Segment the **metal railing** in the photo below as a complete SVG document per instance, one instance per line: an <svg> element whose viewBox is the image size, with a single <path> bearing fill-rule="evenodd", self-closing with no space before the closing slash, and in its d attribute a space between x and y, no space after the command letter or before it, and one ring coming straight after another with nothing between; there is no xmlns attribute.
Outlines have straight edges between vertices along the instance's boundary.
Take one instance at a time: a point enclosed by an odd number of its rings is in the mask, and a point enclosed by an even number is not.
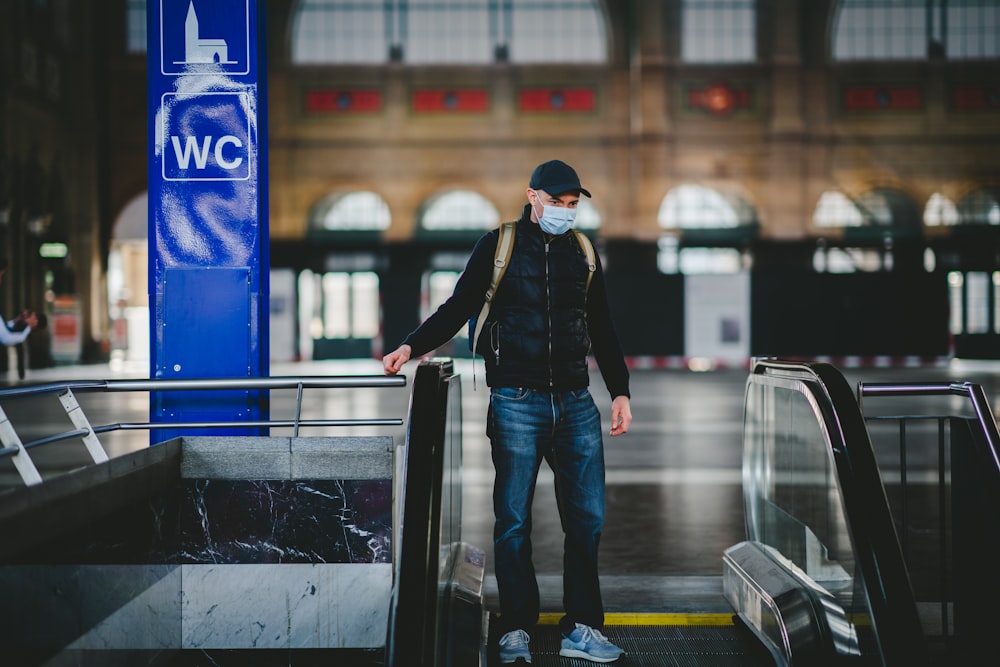
<svg viewBox="0 0 1000 667"><path fill-rule="evenodd" d="M1000 505L1000 432L982 385L966 382L934 383L858 383L857 400L864 413L866 407L875 408L874 398L955 397L966 399L962 404L949 403L943 410L935 403L922 413L909 401L907 414L900 414L878 402L879 414L864 414L874 443L879 441L879 425L896 426L885 430L883 452L887 463L894 454L899 478L892 480L885 474L887 493L893 500L903 555L910 571L926 636L945 645L948 656L971 657L988 645L993 631L970 610L1000 595L1000 576L993 561L1000 541L1000 528L996 521L996 510Z"/></svg>
<svg viewBox="0 0 1000 667"><path fill-rule="evenodd" d="M982 385L966 382L954 382L952 383L912 383L908 384L892 383L858 383L858 404L864 412L864 397L957 396L966 397L978 423L983 436L989 447L988 454L996 473L1000 476L1000 436L996 420Z"/></svg>
<svg viewBox="0 0 1000 667"><path fill-rule="evenodd" d="M29 486L41 483L43 479L29 454L30 449L52 443L76 439L82 440L93 462L102 463L109 458L97 435L117 431L205 428L292 428L295 438L303 427L398 426L404 421L400 418L302 419L302 398L304 389L382 388L406 386L406 377L366 376L293 376L246 378L221 378L158 380L88 380L20 386L0 390L0 459L10 457L24 484ZM89 392L147 392L243 390L293 390L297 391L294 412L291 418L235 421L196 421L118 422L95 426L89 422L75 394ZM74 428L49 434L26 442L22 441L3 406L7 401L50 395L57 397Z"/></svg>

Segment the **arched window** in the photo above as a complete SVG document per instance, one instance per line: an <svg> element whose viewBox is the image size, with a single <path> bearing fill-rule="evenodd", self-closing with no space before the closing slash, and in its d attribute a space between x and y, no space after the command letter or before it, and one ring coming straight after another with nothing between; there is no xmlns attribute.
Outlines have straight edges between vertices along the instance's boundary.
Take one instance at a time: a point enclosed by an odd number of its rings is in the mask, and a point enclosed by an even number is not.
<svg viewBox="0 0 1000 667"><path fill-rule="evenodd" d="M740 197L722 193L706 187L690 185L682 185L670 191L661 204L657 217L659 225L666 229L708 229L733 228L756 223L756 215L754 209Z"/></svg>
<svg viewBox="0 0 1000 667"><path fill-rule="evenodd" d="M876 188L862 194L858 199L857 204L862 213L866 224L883 226L898 229L919 229L921 225L921 216L918 208L913 200L903 192L889 188Z"/></svg>
<svg viewBox="0 0 1000 667"><path fill-rule="evenodd" d="M389 227L391 218L388 206L382 198L375 193L366 191L330 195L319 202L313 209L310 221L310 228L316 230L339 231L383 231Z"/></svg>
<svg viewBox="0 0 1000 667"><path fill-rule="evenodd" d="M935 193L929 198L924 210L923 219L925 225L932 226L953 225L958 223L959 218L957 209L953 201L939 193Z"/></svg>
<svg viewBox="0 0 1000 667"><path fill-rule="evenodd" d="M682 61L689 63L747 63L756 61L756 0L683 0L681 17L682 27Z"/></svg>
<svg viewBox="0 0 1000 667"><path fill-rule="evenodd" d="M426 238L431 236L435 239L457 239L471 243L485 232L500 225L500 216L495 206L479 193L467 190L451 190L431 197L422 208L418 221L418 232ZM432 270L424 274L421 287L422 295L421 317L425 318L435 311L452 293L460 274L460 268L467 259L467 252L460 253L438 252L431 260ZM461 342L467 335L463 329L457 336L460 341L448 347L448 355L453 356L466 354L466 343Z"/></svg>
<svg viewBox="0 0 1000 667"><path fill-rule="evenodd" d="M495 206L479 193L463 190L455 190L435 196L427 202L420 217L419 224L421 229L429 231L485 231L500 224L499 214Z"/></svg>
<svg viewBox="0 0 1000 667"><path fill-rule="evenodd" d="M893 229L919 229L921 218L917 205L905 193L889 188L875 188L864 193L854 201L839 192L829 191L822 195L813 214L813 222L817 227L856 227L875 226Z"/></svg>
<svg viewBox="0 0 1000 667"><path fill-rule="evenodd" d="M995 58L1000 54L1000 8L994 0L840 0L833 19L832 58L838 61L861 60L922 60L933 53L953 60Z"/></svg>
<svg viewBox="0 0 1000 667"><path fill-rule="evenodd" d="M818 272L845 273L859 271L891 271L893 267L893 241L895 237L911 235L921 230L921 217L919 209L909 196L902 192L891 188L875 188L864 193L853 201L841 192L829 191L821 195L813 214L813 224L818 227L845 227L844 238L859 243L858 247L827 247L822 242L814 254L813 267ZM934 259L925 257L925 267Z"/></svg>
<svg viewBox="0 0 1000 667"><path fill-rule="evenodd" d="M671 190L662 201L657 217L659 225L664 229L683 231L685 238L696 232L694 236L685 248L676 234L666 235L660 239L657 259L659 271L666 273L703 274L710 273L736 273L744 268L746 258L737 247L700 247L696 245L700 232L717 233L721 230L737 230L756 226L756 214L753 208L739 196L729 193L723 193L703 186L683 185Z"/></svg>
<svg viewBox="0 0 1000 667"><path fill-rule="evenodd" d="M379 278L375 253L361 251L328 252L326 263L329 268L320 274L307 269L299 273L297 283L299 333L299 354L308 359L366 357L372 354L373 339L379 334L380 311ZM309 234L320 238L334 235L340 240L376 242L381 232L389 227L391 220L389 208L381 196L370 190L328 194L315 204L309 214Z"/></svg>
<svg viewBox="0 0 1000 667"><path fill-rule="evenodd" d="M861 226L864 222L862 214L852 201L841 192L827 191L822 194L814 211L813 218L814 225L818 227L844 227Z"/></svg>
<svg viewBox="0 0 1000 667"><path fill-rule="evenodd" d="M983 189L977 190L967 195L960 200L957 207L958 211L959 224L994 225L1000 225L1000 188L994 189Z"/></svg>
<svg viewBox="0 0 1000 667"><path fill-rule="evenodd" d="M300 0L292 19L291 60L298 64L382 64L386 63L470 65L509 61L521 63L606 63L608 50L605 21L597 0L500 0L496 2L470 2L466 0L394 0L390 2L359 2L355 0Z"/></svg>

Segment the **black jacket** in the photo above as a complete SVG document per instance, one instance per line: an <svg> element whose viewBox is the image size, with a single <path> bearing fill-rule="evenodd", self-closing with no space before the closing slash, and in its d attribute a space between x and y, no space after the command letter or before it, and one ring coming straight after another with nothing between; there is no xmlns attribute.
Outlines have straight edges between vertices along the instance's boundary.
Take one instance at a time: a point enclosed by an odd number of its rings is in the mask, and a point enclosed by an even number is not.
<svg viewBox="0 0 1000 667"><path fill-rule="evenodd" d="M530 220L530 206L526 205L518 222L511 262L500 284L479 344L486 363L487 383L493 387L526 387L545 390L564 391L586 387L589 383L587 355L593 352L611 396L629 395L629 374L610 318L600 260L590 286L586 289L588 267L582 250L572 232L553 237L543 234L538 225ZM411 346L413 357L423 355L450 339L482 306L485 292L489 285L499 232L494 229L479 240L451 297L403 342Z"/></svg>

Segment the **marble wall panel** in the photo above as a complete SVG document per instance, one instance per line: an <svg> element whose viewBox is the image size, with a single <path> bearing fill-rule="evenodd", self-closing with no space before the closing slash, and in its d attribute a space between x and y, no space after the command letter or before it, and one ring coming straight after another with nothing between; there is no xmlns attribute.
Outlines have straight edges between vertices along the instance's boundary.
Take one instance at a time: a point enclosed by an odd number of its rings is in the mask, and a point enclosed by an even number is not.
<svg viewBox="0 0 1000 667"><path fill-rule="evenodd" d="M390 564L294 564L286 565L183 565L183 648L293 648L377 648L385 645L392 574Z"/></svg>
<svg viewBox="0 0 1000 667"><path fill-rule="evenodd" d="M391 561L392 506L392 480L274 480L258 481L236 480L183 480L184 494L182 502L179 547L180 561L184 563L384 563Z"/></svg>

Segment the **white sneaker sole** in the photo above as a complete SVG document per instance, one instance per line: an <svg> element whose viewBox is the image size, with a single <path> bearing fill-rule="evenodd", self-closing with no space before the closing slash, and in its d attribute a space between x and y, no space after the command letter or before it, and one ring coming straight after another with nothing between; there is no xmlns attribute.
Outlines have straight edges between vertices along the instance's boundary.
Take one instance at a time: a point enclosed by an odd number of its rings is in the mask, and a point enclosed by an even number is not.
<svg viewBox="0 0 1000 667"><path fill-rule="evenodd" d="M577 658L599 663L608 663L613 662L622 656L623 653L611 658L604 658L598 657L580 650L565 647L560 649L559 656Z"/></svg>

